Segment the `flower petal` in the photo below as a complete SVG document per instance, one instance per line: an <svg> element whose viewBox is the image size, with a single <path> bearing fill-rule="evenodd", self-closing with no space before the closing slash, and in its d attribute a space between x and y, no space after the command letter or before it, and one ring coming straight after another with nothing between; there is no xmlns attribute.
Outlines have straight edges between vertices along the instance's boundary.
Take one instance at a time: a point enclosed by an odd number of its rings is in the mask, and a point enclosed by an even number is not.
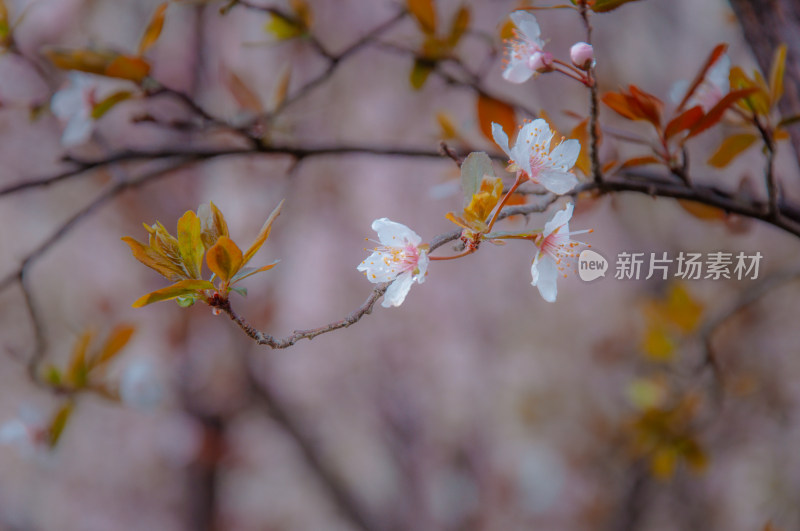
<svg viewBox="0 0 800 531"><path fill-rule="evenodd" d="M429 258L427 252L423 251L420 251L419 259L417 265L419 272L414 278L417 283L421 284L425 281L427 270L429 263Z"/></svg>
<svg viewBox="0 0 800 531"><path fill-rule="evenodd" d="M555 194L562 195L569 192L578 184L578 180L576 176L570 172L546 169L540 172L537 179L546 189Z"/></svg>
<svg viewBox="0 0 800 531"><path fill-rule="evenodd" d="M555 261L550 257L546 255L542 255L540 260L538 254L531 267L532 281L532 285L536 286L544 300L548 302L555 302L557 294L557 284L558 270Z"/></svg>
<svg viewBox="0 0 800 531"><path fill-rule="evenodd" d="M543 235L546 237L553 233L556 229L565 225L567 226L566 232L568 232L568 225L573 213L574 205L571 201L561 210L556 212L548 222L547 221L544 228Z"/></svg>
<svg viewBox="0 0 800 531"><path fill-rule="evenodd" d="M63 132L61 142L64 147L70 147L79 145L84 143L90 138L93 127L93 120L88 116L84 116L83 113L72 114Z"/></svg>
<svg viewBox="0 0 800 531"><path fill-rule="evenodd" d="M375 251L366 259L357 266L357 270L366 273L367 279L373 283L380 283L390 281L396 278L398 274L389 264L391 263L390 258L386 256L384 252Z"/></svg>
<svg viewBox="0 0 800 531"><path fill-rule="evenodd" d="M500 124L492 122L492 132L493 138L495 142L509 157L513 159L511 151L509 147L509 140L507 135Z"/></svg>
<svg viewBox="0 0 800 531"><path fill-rule="evenodd" d="M550 156L551 160L550 165L553 169L561 170L566 172L573 168L577 160L581 150L581 146L579 141L575 139L570 139L562 142L551 152Z"/></svg>
<svg viewBox="0 0 800 531"><path fill-rule="evenodd" d="M400 306L404 301L413 283L413 279L410 271L401 275L390 285L386 291L381 306L387 308L393 306Z"/></svg>
<svg viewBox="0 0 800 531"><path fill-rule="evenodd" d="M521 31L527 39L542 48L544 44L540 37L541 31L535 16L531 13L525 10L518 10L511 13L510 17L514 23Z"/></svg>
<svg viewBox="0 0 800 531"><path fill-rule="evenodd" d="M526 59L522 59L512 55L507 65L502 74L503 78L508 81L514 83L522 83L528 80L535 72L530 68Z"/></svg>
<svg viewBox="0 0 800 531"><path fill-rule="evenodd" d="M387 218L381 218L375 220L372 224L372 228L378 235L380 243L386 246L402 247L405 243L410 243L416 246L421 243L421 237L408 227L402 224L392 221Z"/></svg>

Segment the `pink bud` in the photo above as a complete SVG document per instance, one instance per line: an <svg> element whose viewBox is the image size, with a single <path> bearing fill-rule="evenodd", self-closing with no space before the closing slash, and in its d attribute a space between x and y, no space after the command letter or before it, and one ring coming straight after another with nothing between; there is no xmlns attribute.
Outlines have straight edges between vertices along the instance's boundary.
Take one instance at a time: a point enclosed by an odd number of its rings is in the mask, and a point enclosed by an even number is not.
<svg viewBox="0 0 800 531"><path fill-rule="evenodd" d="M553 57L551 53L542 51L537 51L530 56L528 62L528 67L535 72L542 73L553 71L552 63L553 61Z"/></svg>
<svg viewBox="0 0 800 531"><path fill-rule="evenodd" d="M580 69L587 70L592 67L594 62L593 47L585 42L578 42L571 47L570 54L571 59L574 65Z"/></svg>

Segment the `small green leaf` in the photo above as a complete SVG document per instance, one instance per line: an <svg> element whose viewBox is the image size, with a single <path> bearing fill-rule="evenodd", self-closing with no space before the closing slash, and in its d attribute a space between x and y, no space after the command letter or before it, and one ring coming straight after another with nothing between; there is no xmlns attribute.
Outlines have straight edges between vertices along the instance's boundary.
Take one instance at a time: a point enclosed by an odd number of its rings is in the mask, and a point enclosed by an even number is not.
<svg viewBox="0 0 800 531"><path fill-rule="evenodd" d="M132 97L132 93L129 91L120 91L114 93L101 101L94 105L91 115L92 119L98 120L119 103Z"/></svg>
<svg viewBox="0 0 800 531"><path fill-rule="evenodd" d="M482 152L474 152L469 154L462 164L461 169L461 179L463 192L466 204L469 204L473 196L479 191L484 175L495 177L493 167L490 159L486 153Z"/></svg>
<svg viewBox="0 0 800 531"><path fill-rule="evenodd" d="M192 306L198 299L199 295L195 293L193 293L185 296L181 296L176 298L176 302L180 307L185 308Z"/></svg>
<svg viewBox="0 0 800 531"><path fill-rule="evenodd" d="M415 59L410 75L410 81L411 85L415 90L419 90L423 87L429 76L435 67L435 63L427 60Z"/></svg>
<svg viewBox="0 0 800 531"><path fill-rule="evenodd" d="M203 255L205 251L201 236L201 221L193 211L188 211L179 219L177 227L178 236L178 243L182 260L191 278L199 279L202 267Z"/></svg>
<svg viewBox="0 0 800 531"><path fill-rule="evenodd" d="M51 448L55 447L58 443L61 437L73 410L73 402L68 401L56 412L51 421L48 432L49 438L49 444Z"/></svg>
<svg viewBox="0 0 800 531"><path fill-rule="evenodd" d="M618 8L625 4L637 0L595 0L591 7L592 10L599 13L608 12Z"/></svg>
<svg viewBox="0 0 800 531"><path fill-rule="evenodd" d="M302 26L293 21L278 15L272 15L264 27L265 31L273 35L279 41L287 40L299 37L303 35L305 30Z"/></svg>
<svg viewBox="0 0 800 531"><path fill-rule="evenodd" d="M139 298L132 306L138 308L153 303L185 296L205 290L215 289L213 284L210 281L190 279L178 282L172 285L150 293Z"/></svg>
<svg viewBox="0 0 800 531"><path fill-rule="evenodd" d="M232 287L231 290L235 292L240 294L241 296L246 297L247 295L247 288L243 287Z"/></svg>

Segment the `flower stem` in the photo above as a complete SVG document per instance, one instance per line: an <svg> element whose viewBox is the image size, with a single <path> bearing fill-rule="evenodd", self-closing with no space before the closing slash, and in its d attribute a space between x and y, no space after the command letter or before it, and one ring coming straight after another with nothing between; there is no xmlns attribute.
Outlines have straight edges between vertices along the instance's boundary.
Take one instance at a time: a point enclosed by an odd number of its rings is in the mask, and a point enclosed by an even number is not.
<svg viewBox="0 0 800 531"><path fill-rule="evenodd" d="M476 248L472 248L464 251L458 254L450 256L442 257L433 256L429 256L429 260L440 260L438 261L446 260L450 260L460 258L466 256L475 252Z"/></svg>
<svg viewBox="0 0 800 531"><path fill-rule="evenodd" d="M498 218L500 212L507 201L510 197L516 190L525 180L522 176L523 175L520 171L517 176L515 182L497 206L493 216L485 232L490 232Z"/></svg>

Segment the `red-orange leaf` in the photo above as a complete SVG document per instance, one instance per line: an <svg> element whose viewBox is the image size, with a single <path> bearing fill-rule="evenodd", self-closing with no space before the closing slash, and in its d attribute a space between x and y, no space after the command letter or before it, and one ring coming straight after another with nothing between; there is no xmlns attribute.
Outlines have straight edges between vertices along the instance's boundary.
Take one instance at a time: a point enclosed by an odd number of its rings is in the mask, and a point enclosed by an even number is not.
<svg viewBox="0 0 800 531"><path fill-rule="evenodd" d="M655 96L640 89L634 85L630 85L629 89L632 97L641 110L643 118L651 122L654 126L659 127L661 123L661 113L663 106L663 102Z"/></svg>
<svg viewBox="0 0 800 531"><path fill-rule="evenodd" d="M726 95L702 118L693 126L686 138L687 139L697 135L713 126L720 121L725 112L735 103L739 100L748 96L758 91L757 87L732 91Z"/></svg>
<svg viewBox="0 0 800 531"><path fill-rule="evenodd" d="M682 131L691 129L704 114L701 106L695 106L683 112L668 123L665 129L665 138L668 139Z"/></svg>
<svg viewBox="0 0 800 531"><path fill-rule="evenodd" d="M492 141L494 140L491 131L493 122L500 124L506 132L511 132L516 130L516 121L514 109L510 105L492 98L480 94L477 101L477 116L481 130L485 137Z"/></svg>
<svg viewBox="0 0 800 531"><path fill-rule="evenodd" d="M436 12L433 0L407 0L407 6L409 11L417 21L424 32L430 34L434 34L436 30Z"/></svg>
<svg viewBox="0 0 800 531"><path fill-rule="evenodd" d="M681 111L688 101L692 96L704 79L707 72L720 58L727 50L728 44L722 43L716 46L712 51L704 64L689 86L687 91L676 110Z"/></svg>
<svg viewBox="0 0 800 531"><path fill-rule="evenodd" d="M621 93L612 92L604 94L601 99L606 105L619 114L624 117L631 120L636 120L644 118L640 115L638 107L631 107L629 99L626 95Z"/></svg>
<svg viewBox="0 0 800 531"><path fill-rule="evenodd" d="M109 64L103 73L105 76L130 80L134 82L139 83L150 73L150 66L148 62L140 57L120 55Z"/></svg>
<svg viewBox="0 0 800 531"><path fill-rule="evenodd" d="M628 160L621 164L619 169L621 169L638 166L650 164L659 164L663 163L663 161L654 156L644 156L632 158Z"/></svg>

